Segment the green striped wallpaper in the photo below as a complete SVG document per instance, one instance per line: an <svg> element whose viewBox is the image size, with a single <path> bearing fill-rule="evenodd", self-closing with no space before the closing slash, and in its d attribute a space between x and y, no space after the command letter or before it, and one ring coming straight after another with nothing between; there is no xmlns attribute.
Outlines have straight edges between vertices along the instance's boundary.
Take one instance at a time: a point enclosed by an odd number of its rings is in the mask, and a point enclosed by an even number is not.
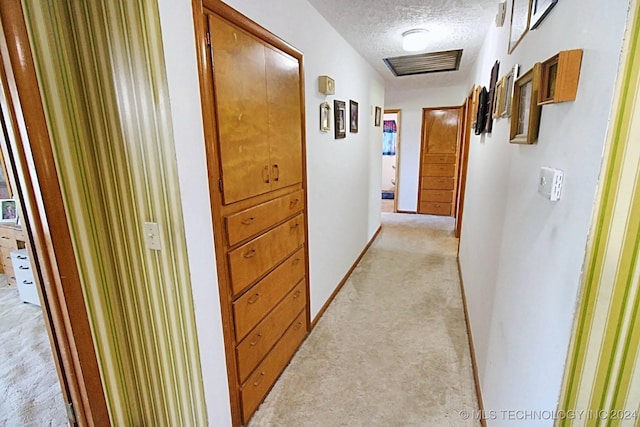
<svg viewBox="0 0 640 427"><path fill-rule="evenodd" d="M118 426L154 425L189 426L206 424L206 416L176 165L158 13L156 2L123 0L91 1L24 0L23 4L61 183L83 285L112 423ZM145 221L159 223L162 251L146 250L142 226Z"/></svg>
<svg viewBox="0 0 640 427"><path fill-rule="evenodd" d="M567 364L559 408L563 411L575 411L571 417L559 417L556 426L636 426L640 424L640 314L640 265L639 261L640 241L640 109L640 5L637 0L632 0L621 71L615 94L613 117L608 138L598 203L585 270L582 295Z"/></svg>

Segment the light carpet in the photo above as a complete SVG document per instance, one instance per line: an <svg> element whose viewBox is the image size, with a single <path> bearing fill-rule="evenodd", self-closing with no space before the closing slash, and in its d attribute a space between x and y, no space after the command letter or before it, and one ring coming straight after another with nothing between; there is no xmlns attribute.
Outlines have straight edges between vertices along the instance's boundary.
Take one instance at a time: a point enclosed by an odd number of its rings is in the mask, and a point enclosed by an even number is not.
<svg viewBox="0 0 640 427"><path fill-rule="evenodd" d="M27 427L60 426L68 425L65 408L51 351L49 339L44 325L42 312L39 306L20 302L17 287L6 285L6 276L0 274L0 427Z"/></svg>
<svg viewBox="0 0 640 427"><path fill-rule="evenodd" d="M464 420L464 414L478 409L456 262L457 242L453 234L453 218L382 213L382 233L368 251L343 288L303 345L250 422L251 427L290 426L479 426L478 421Z"/></svg>

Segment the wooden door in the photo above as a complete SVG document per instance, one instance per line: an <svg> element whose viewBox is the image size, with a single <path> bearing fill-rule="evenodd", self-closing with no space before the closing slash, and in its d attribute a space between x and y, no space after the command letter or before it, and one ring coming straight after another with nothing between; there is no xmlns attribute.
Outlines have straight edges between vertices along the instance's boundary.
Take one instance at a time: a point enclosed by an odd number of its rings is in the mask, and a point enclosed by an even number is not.
<svg viewBox="0 0 640 427"><path fill-rule="evenodd" d="M454 212L454 205L456 197L457 160L460 135L461 107L444 107L423 109L420 181L418 203L418 213L425 214L452 216Z"/></svg>
<svg viewBox="0 0 640 427"><path fill-rule="evenodd" d="M265 47L262 43L241 29L214 15L209 15L209 22L214 72L214 84L218 129L219 151L224 204L228 204L270 191L271 171L269 157L268 108L265 72Z"/></svg>
<svg viewBox="0 0 640 427"><path fill-rule="evenodd" d="M266 48L266 55L267 97L268 101L271 179L272 189L278 189L302 182L302 130L300 120L296 120L301 116L300 77L299 62L294 58L281 51L277 51L272 48Z"/></svg>

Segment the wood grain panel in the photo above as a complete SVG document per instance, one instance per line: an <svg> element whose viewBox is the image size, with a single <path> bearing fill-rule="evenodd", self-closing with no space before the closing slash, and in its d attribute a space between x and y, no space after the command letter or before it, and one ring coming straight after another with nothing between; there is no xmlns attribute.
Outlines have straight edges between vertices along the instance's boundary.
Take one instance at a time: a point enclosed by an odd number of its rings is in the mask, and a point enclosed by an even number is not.
<svg viewBox="0 0 640 427"><path fill-rule="evenodd" d="M243 420L245 424L262 401L292 357L302 341L306 334L307 324L307 320L304 312L302 312L291 325L270 353L243 385L241 390L242 410Z"/></svg>
<svg viewBox="0 0 640 427"><path fill-rule="evenodd" d="M420 213L426 214L450 216L452 212L452 203L425 202L421 202L420 207Z"/></svg>
<svg viewBox="0 0 640 427"><path fill-rule="evenodd" d="M439 155L425 154L423 157L424 164L456 164L456 155Z"/></svg>
<svg viewBox="0 0 640 427"><path fill-rule="evenodd" d="M438 202L451 203L453 200L453 191L427 190L422 190L421 195L422 195L421 200L424 202Z"/></svg>
<svg viewBox="0 0 640 427"><path fill-rule="evenodd" d="M234 295L238 293L272 268L301 246L304 242L304 219L302 215L298 216L232 251L228 254L232 291Z"/></svg>
<svg viewBox="0 0 640 427"><path fill-rule="evenodd" d="M423 121L423 155L428 154L451 154L455 156L457 152L458 138L459 114L459 108L453 109L428 109L424 110Z"/></svg>
<svg viewBox="0 0 640 427"><path fill-rule="evenodd" d="M215 70L214 76L218 125L218 138L221 162L224 202L227 204L269 191L271 175L269 163L268 112L267 94L265 74L265 46L246 32L218 17L210 15L211 40Z"/></svg>
<svg viewBox="0 0 640 427"><path fill-rule="evenodd" d="M228 241L229 245L232 246L256 234L302 210L304 207L304 191L300 190L268 202L263 203L232 215L227 216L225 219Z"/></svg>
<svg viewBox="0 0 640 427"><path fill-rule="evenodd" d="M305 250L301 248L273 271L233 303L234 320L236 339L239 341L247 335L260 321L305 275Z"/></svg>
<svg viewBox="0 0 640 427"><path fill-rule="evenodd" d="M302 181L302 130L301 123L297 120L292 120L293 117L300 117L301 112L299 64L296 59L282 52L266 47L266 66L269 131L272 189L282 188Z"/></svg>
<svg viewBox="0 0 640 427"><path fill-rule="evenodd" d="M455 174L455 164L426 164L422 169L422 177L453 177Z"/></svg>
<svg viewBox="0 0 640 427"><path fill-rule="evenodd" d="M248 376L280 338L299 313L304 309L306 302L306 284L302 280L273 310L269 315L265 317L237 347L238 371L241 382L244 382Z"/></svg>
<svg viewBox="0 0 640 427"><path fill-rule="evenodd" d="M454 179L445 177L431 177L429 178L422 178L422 184L421 189L424 190L432 189L437 190L454 190Z"/></svg>

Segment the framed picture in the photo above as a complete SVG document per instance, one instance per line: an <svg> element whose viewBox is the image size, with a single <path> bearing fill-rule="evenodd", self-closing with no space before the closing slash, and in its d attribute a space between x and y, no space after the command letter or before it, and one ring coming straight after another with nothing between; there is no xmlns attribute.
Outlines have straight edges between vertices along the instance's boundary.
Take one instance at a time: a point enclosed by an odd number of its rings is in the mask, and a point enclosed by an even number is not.
<svg viewBox="0 0 640 427"><path fill-rule="evenodd" d="M533 0L512 0L512 9L510 25L510 32L508 49L508 53L511 54L524 37L529 28L531 5Z"/></svg>
<svg viewBox="0 0 640 427"><path fill-rule="evenodd" d="M346 105L344 101L334 100L334 131L335 139L341 139L346 137Z"/></svg>
<svg viewBox="0 0 640 427"><path fill-rule="evenodd" d="M377 107L376 105L375 110L375 119L374 124L376 127L380 127L381 125L382 110L381 107Z"/></svg>
<svg viewBox="0 0 640 427"><path fill-rule="evenodd" d="M504 84L507 76L503 76L496 84L494 93L493 104L493 108L492 115L493 119L497 119L501 117L502 106L503 98Z"/></svg>
<svg viewBox="0 0 640 427"><path fill-rule="evenodd" d="M0 199L0 223L16 223L18 217L17 212L16 203L14 199Z"/></svg>
<svg viewBox="0 0 640 427"><path fill-rule="evenodd" d="M352 100L350 100L350 132L353 133L357 133L358 131L358 103Z"/></svg>
<svg viewBox="0 0 640 427"><path fill-rule="evenodd" d="M485 124L484 131L488 133L492 133L493 121L494 102L495 96L496 86L498 81L500 61L496 60L492 68L491 72L490 81L490 85L488 91L488 96L486 102L487 103L485 111Z"/></svg>
<svg viewBox="0 0 640 427"><path fill-rule="evenodd" d="M558 0L532 0L531 3L530 22L529 29L532 30L536 29L546 17L555 5L557 4Z"/></svg>
<svg viewBox="0 0 640 427"><path fill-rule="evenodd" d="M510 142L520 144L532 144L537 141L540 119L541 108L537 103L539 87L541 64L537 63L533 68L516 80L513 95L513 107L510 125Z"/></svg>
<svg viewBox="0 0 640 427"><path fill-rule="evenodd" d="M501 115L503 117L511 117L513 91L516 79L519 77L519 65L515 64L511 70L504 78L505 80L503 86L503 97Z"/></svg>
<svg viewBox="0 0 640 427"><path fill-rule="evenodd" d="M330 104L326 102L324 102L320 104L320 129L322 132L326 132L330 131Z"/></svg>
<svg viewBox="0 0 640 427"><path fill-rule="evenodd" d="M471 125L475 130L477 119L479 103L479 99L480 93L482 89L482 86L478 85L474 85L472 98L471 113Z"/></svg>

